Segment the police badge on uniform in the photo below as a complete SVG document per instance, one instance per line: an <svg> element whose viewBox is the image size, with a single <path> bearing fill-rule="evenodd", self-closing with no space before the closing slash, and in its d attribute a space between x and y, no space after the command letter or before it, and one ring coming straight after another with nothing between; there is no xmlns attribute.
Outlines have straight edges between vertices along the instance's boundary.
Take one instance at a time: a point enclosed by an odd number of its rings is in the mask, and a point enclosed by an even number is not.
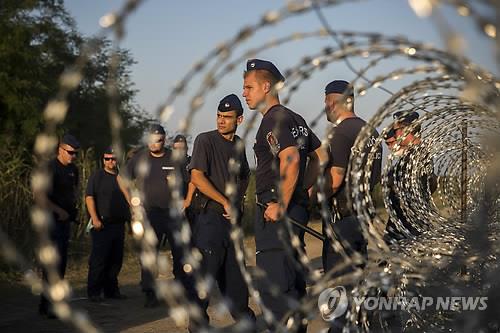
<svg viewBox="0 0 500 333"><path fill-rule="evenodd" d="M268 132L266 136L266 139L270 147L271 151L273 155L277 155L280 150L280 145L276 137L272 132Z"/></svg>

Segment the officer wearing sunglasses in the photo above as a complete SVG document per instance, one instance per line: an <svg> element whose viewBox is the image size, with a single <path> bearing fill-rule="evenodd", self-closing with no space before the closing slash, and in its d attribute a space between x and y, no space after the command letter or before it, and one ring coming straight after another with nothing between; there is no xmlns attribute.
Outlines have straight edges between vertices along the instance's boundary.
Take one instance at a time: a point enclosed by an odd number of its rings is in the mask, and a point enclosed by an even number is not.
<svg viewBox="0 0 500 333"><path fill-rule="evenodd" d="M57 266L57 271L61 278L64 278L66 267L71 222L75 221L77 216L77 197L79 181L79 173L77 168L74 163L77 157L80 146L80 144L76 138L69 134L65 134L60 141L58 146L57 157L49 162L49 171L51 174L51 186L44 201L47 207L53 214L53 223L50 224L49 232L49 236L57 251L59 258ZM39 308L39 313L50 318L55 318L48 298L42 293ZM47 273L44 269L43 274L43 280L47 281Z"/></svg>
<svg viewBox="0 0 500 333"><path fill-rule="evenodd" d="M108 148L103 155L103 167L92 174L88 181L85 200L88 211L92 221L91 237L92 241L92 248L89 263L87 292L90 302L100 302L102 291L105 298L122 299L126 296L120 293L118 282L118 275L121 269L123 259L124 237L125 222L130 221L129 207L126 199L119 187L117 180L118 173L116 156L112 148Z"/></svg>

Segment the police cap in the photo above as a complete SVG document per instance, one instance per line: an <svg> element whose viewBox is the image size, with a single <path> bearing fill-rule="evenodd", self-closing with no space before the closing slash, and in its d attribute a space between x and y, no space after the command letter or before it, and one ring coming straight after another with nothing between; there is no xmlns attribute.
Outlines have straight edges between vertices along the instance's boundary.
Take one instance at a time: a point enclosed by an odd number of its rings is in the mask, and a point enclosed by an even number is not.
<svg viewBox="0 0 500 333"><path fill-rule="evenodd" d="M393 114L393 119L398 123L404 125L409 125L411 124L419 118L419 116L418 112L412 111L398 111Z"/></svg>
<svg viewBox="0 0 500 333"><path fill-rule="evenodd" d="M186 137L184 135L180 134L176 135L173 141L173 143L184 142L182 143L187 143Z"/></svg>
<svg viewBox="0 0 500 333"><path fill-rule="evenodd" d="M110 155L114 155L115 153L112 147L113 146L109 146L104 150L103 154Z"/></svg>
<svg viewBox="0 0 500 333"><path fill-rule="evenodd" d="M220 102L217 110L221 112L236 111L237 115L239 116L243 114L243 108L240 99L234 94L230 94L223 98Z"/></svg>
<svg viewBox="0 0 500 333"><path fill-rule="evenodd" d="M159 124L154 124L150 127L149 132L149 134L152 134L165 135L166 133L163 127Z"/></svg>
<svg viewBox="0 0 500 333"><path fill-rule="evenodd" d="M347 97L348 96L354 97L354 93L352 88L348 82L344 80L335 80L329 83L328 83L326 87L325 88L325 95L327 95L333 93L342 94L346 93Z"/></svg>
<svg viewBox="0 0 500 333"><path fill-rule="evenodd" d="M74 148L74 149L78 149L80 148L80 144L79 142L73 135L69 134L66 134L62 137L61 142L62 144L66 144Z"/></svg>
<svg viewBox="0 0 500 333"><path fill-rule="evenodd" d="M282 81L283 82L285 81L285 77L284 77L273 63L269 61L258 59L251 59L247 61L246 69L248 73L248 71L257 70L265 70L271 73L278 81Z"/></svg>

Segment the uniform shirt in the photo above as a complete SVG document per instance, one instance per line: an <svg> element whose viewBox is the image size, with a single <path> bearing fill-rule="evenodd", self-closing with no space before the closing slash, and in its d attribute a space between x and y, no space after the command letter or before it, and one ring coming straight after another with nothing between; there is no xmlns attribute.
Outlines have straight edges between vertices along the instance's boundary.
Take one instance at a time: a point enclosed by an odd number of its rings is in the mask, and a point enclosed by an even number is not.
<svg viewBox="0 0 500 333"><path fill-rule="evenodd" d="M49 192L48 197L52 202L66 211L70 215L68 220L72 221L76 220L77 214L77 190L79 182L79 173L77 167L73 164L63 165L57 158L49 162L49 171L52 176L52 186Z"/></svg>
<svg viewBox="0 0 500 333"><path fill-rule="evenodd" d="M135 179L138 189L142 191L144 196L144 207L147 209L155 208L168 209L171 196L168 181L168 179L176 176L176 169L171 158L171 151L167 149L162 157L153 157L147 148L137 153L127 164L126 169L131 179ZM145 171L143 174L141 171ZM143 170L142 167L146 168Z"/></svg>
<svg viewBox="0 0 500 333"><path fill-rule="evenodd" d="M86 196L92 196L95 202L97 214L104 222L111 221L122 222L130 220L129 206L124 196L117 183L117 175L106 172L104 169L99 169L91 175L88 181L86 191Z"/></svg>
<svg viewBox="0 0 500 333"><path fill-rule="evenodd" d="M333 130L333 134L329 139L329 143L330 147L328 168L333 167L338 167L343 168L347 171L350 159L351 152L357 137L361 130L367 123L360 118L354 117L345 119ZM374 160L372 166L370 184L372 190L380 180L382 156L382 147L379 146L374 156ZM334 195L339 207L341 213L345 214L353 211L347 206L347 196L345 182L345 177L339 189ZM365 147L364 154L365 161L376 139L380 135L374 128Z"/></svg>
<svg viewBox="0 0 500 333"><path fill-rule="evenodd" d="M248 180L250 171L244 148L238 155L236 149L236 145L242 140L235 134L233 141L227 140L216 130L199 134L195 139L191 161L189 167L190 170L195 169L202 171L217 190L224 195L226 183L230 181L231 177L228 162L231 158L240 163L240 171L236 181L237 185L241 185L242 181ZM246 190L238 186L238 200L241 200Z"/></svg>
<svg viewBox="0 0 500 333"><path fill-rule="evenodd" d="M256 195L264 192L277 190L280 181L279 160L278 154L287 147L294 146L298 148L300 156L300 164L298 181L293 195L291 200L298 201L302 197L304 192L303 185L304 176L308 154L321 146L321 142L317 137L310 129L304 119L299 115L281 105L275 105L269 109L263 117L257 133L254 147L254 151L256 160Z"/></svg>

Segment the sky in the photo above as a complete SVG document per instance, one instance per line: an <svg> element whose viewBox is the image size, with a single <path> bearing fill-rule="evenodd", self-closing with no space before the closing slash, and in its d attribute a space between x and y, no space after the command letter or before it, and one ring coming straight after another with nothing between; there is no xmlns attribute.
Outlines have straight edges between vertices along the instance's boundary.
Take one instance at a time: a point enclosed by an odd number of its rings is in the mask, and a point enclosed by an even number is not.
<svg viewBox="0 0 500 333"><path fill-rule="evenodd" d="M257 23L266 11L279 9L286 5L287 1L269 0L242 1L238 0L197 1L193 0L150 0L143 2L129 18L125 26L125 36L120 46L129 50L137 62L132 69L132 79L138 92L137 101L142 108L154 116L167 98L175 84L186 74L193 64L202 59L220 43L231 39L243 27ZM405 0L374 0L370 1L353 1L323 9L323 13L332 29L362 32L375 32L390 36L402 35L414 41L425 42L444 49L445 45L433 18L418 18ZM333 79L344 79L350 81L355 76L343 62L338 62L317 73L309 80L303 84L287 106L299 113L309 122L323 109L324 86ZM494 43L481 32L470 17L460 17L453 8L447 7L440 11L449 25L465 39L465 55L477 64L498 75L498 68L494 61ZM215 118L218 102L226 95L234 93L241 97L245 61L241 61L235 70L219 81L217 87L206 96L205 103L194 118L190 133L193 139L199 133L215 129ZM291 17L273 26L262 29L232 52L232 60L251 48L296 32L311 32L323 27L313 11L306 14ZM120 0L65 0L65 6L76 21L78 30L88 37L101 31L99 18L120 8L124 2ZM282 72L298 64L304 56L316 54L325 46L337 46L331 37L308 39L261 52L255 56L273 61ZM177 133L179 122L187 113L190 100L202 85L203 77L198 75L194 78L183 96L176 100L171 118L164 125L171 135ZM359 116L366 119L371 118L390 95L375 88L362 98L356 98L356 109ZM399 57L384 61L381 65L366 74L371 77L399 68L408 66L409 62ZM383 86L396 93L404 84L411 83L414 79L389 82ZM255 129L247 142L247 155L251 156L251 151ZM321 137L326 127L326 120L315 129ZM352 63L358 68L367 62L353 58ZM245 109L246 119L254 111Z"/></svg>

